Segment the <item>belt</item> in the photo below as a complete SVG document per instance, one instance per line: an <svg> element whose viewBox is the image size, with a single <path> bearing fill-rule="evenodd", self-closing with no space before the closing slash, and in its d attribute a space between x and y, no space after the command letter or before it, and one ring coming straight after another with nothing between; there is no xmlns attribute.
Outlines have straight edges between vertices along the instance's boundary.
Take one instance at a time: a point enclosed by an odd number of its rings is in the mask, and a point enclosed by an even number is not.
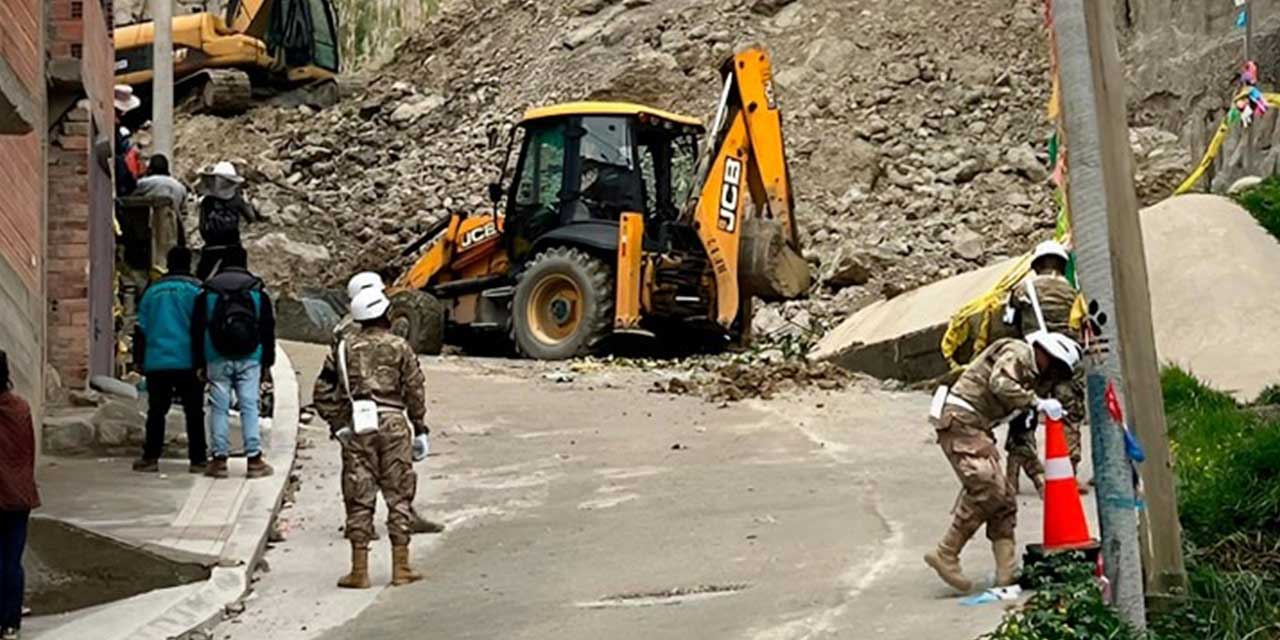
<svg viewBox="0 0 1280 640"><path fill-rule="evenodd" d="M944 404L956 406L976 414L979 412L967 401L960 397L953 394L948 394Z"/></svg>

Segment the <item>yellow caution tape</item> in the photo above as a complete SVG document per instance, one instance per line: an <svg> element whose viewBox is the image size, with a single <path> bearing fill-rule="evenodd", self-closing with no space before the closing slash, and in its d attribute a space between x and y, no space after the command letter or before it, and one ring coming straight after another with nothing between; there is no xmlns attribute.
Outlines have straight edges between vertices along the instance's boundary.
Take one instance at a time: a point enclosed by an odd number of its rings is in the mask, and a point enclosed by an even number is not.
<svg viewBox="0 0 1280 640"><path fill-rule="evenodd" d="M970 319L982 315L977 335L973 338L973 351L975 355L986 348L989 339L992 318L1007 298L1009 290L1024 278L1029 273L1032 257L1030 253L1018 259L1012 267L1005 272L995 286L983 294L971 301L953 315L941 342L941 350L954 370L963 367L953 359L960 347L970 339Z"/></svg>

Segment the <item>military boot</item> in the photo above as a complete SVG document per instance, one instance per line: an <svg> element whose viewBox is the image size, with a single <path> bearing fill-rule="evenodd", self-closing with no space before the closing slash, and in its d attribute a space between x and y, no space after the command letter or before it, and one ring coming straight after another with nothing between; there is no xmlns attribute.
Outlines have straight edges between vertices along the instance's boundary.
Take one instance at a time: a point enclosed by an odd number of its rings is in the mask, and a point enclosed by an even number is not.
<svg viewBox="0 0 1280 640"><path fill-rule="evenodd" d="M1044 474L1036 474L1032 479L1040 499L1044 500L1046 479Z"/></svg>
<svg viewBox="0 0 1280 640"><path fill-rule="evenodd" d="M337 586L341 588L354 589L367 589L371 586L368 569L368 557L369 551L367 543L352 541L351 546L352 550L351 567L351 572L339 579Z"/></svg>
<svg viewBox="0 0 1280 640"><path fill-rule="evenodd" d="M995 586L999 587L1008 586L1017 583L1016 566L1016 543L1013 538L992 541L992 547L996 565Z"/></svg>
<svg viewBox="0 0 1280 640"><path fill-rule="evenodd" d="M409 549L408 545L393 545L392 550L393 563L391 584L394 586L403 586L423 579L423 575L414 571L410 565L409 553Z"/></svg>
<svg viewBox="0 0 1280 640"><path fill-rule="evenodd" d="M943 581L953 588L963 593L969 593L973 588L973 583L963 573L960 563L959 553L972 535L973 531L965 532L953 523L935 550L925 554L924 560L938 575Z"/></svg>

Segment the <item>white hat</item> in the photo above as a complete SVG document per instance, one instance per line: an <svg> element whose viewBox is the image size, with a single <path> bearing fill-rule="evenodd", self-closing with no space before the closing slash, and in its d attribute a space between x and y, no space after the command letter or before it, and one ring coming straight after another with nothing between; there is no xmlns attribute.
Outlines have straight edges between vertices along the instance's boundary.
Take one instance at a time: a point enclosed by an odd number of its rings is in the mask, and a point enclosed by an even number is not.
<svg viewBox="0 0 1280 640"><path fill-rule="evenodd" d="M390 301L381 289L371 288L366 288L355 296L350 305L350 311L353 319L360 322L377 319L385 315L390 306Z"/></svg>
<svg viewBox="0 0 1280 640"><path fill-rule="evenodd" d="M362 291L367 289L374 288L380 291L384 290L385 286L380 275L376 273L366 271L354 275L349 281L347 285L348 298L353 299Z"/></svg>
<svg viewBox="0 0 1280 640"><path fill-rule="evenodd" d="M123 113L131 111L141 105L141 100L134 94L133 87L128 85L115 85L113 93L113 100L115 109Z"/></svg>
<svg viewBox="0 0 1280 640"><path fill-rule="evenodd" d="M1080 345L1073 339L1060 333L1043 331L1036 331L1026 335L1026 341L1033 346L1039 346L1055 359L1067 365L1070 370L1074 371L1079 363L1082 353Z"/></svg>
<svg viewBox="0 0 1280 640"><path fill-rule="evenodd" d="M1063 245L1053 240L1049 240L1041 243L1037 246L1033 254L1032 263L1033 263L1045 257L1057 257L1061 259L1065 262L1069 262L1069 254Z"/></svg>
<svg viewBox="0 0 1280 640"><path fill-rule="evenodd" d="M238 174L234 165L228 161L221 161L216 163L213 167L205 172L208 175L215 176L228 179L234 182L239 182L243 180Z"/></svg>

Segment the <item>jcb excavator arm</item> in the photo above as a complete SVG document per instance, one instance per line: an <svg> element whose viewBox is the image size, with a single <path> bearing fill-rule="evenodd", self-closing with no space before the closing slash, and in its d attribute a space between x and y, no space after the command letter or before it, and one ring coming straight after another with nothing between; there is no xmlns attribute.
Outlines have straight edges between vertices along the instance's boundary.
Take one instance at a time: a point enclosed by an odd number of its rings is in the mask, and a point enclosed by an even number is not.
<svg viewBox="0 0 1280 640"><path fill-rule="evenodd" d="M811 285L808 265L801 254L782 130L781 115L774 96L770 61L764 49L753 47L733 55L721 69L725 85L711 132L709 162L702 168L700 193L692 208L693 224L712 264L716 286L716 321L728 329L744 305L743 297L753 295L766 300L792 299L803 295ZM754 206L753 214L747 217L744 194L749 193Z"/></svg>

